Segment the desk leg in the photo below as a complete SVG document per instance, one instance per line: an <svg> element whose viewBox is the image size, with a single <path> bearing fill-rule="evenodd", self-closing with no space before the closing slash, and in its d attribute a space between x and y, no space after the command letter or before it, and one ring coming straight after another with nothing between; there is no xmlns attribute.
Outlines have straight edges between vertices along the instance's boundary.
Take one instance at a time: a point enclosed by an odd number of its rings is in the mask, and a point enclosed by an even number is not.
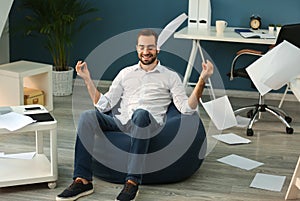
<svg viewBox="0 0 300 201"><path fill-rule="evenodd" d="M299 158L296 167L293 174L292 179L288 188L285 198L285 200L297 199L299 194L300 186L300 156Z"/></svg>
<svg viewBox="0 0 300 201"><path fill-rule="evenodd" d="M43 133L38 133L38 131L35 131L36 139L36 153L39 154L43 154L44 150L43 152Z"/></svg>
<svg viewBox="0 0 300 201"><path fill-rule="evenodd" d="M51 131L50 129L50 152L51 168L51 173L55 178L56 181L57 179L58 172L57 163L57 133L56 129L52 129Z"/></svg>
<svg viewBox="0 0 300 201"><path fill-rule="evenodd" d="M192 44L192 48L189 59L186 69L186 71L184 77L183 83L185 87L187 87L189 79L191 75L195 60L197 52L197 40L193 40Z"/></svg>

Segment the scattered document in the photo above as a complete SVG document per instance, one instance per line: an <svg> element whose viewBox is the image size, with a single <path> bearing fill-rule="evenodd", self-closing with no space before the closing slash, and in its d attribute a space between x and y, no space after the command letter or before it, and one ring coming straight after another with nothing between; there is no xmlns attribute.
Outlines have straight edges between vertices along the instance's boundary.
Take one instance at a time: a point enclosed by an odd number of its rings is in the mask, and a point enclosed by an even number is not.
<svg viewBox="0 0 300 201"><path fill-rule="evenodd" d="M247 170L250 170L262 165L264 164L260 162L259 162L243 157L233 154L230 155L216 160L218 161L232 166Z"/></svg>
<svg viewBox="0 0 300 201"><path fill-rule="evenodd" d="M158 37L158 41L157 42L159 50L161 47L170 37L176 30L188 17L185 13L183 13L174 19L168 24L166 26L161 32Z"/></svg>
<svg viewBox="0 0 300 201"><path fill-rule="evenodd" d="M31 118L32 117L27 116L14 112L10 112L2 115L0 115L0 128L5 128L10 131L14 131L19 129L36 121Z"/></svg>
<svg viewBox="0 0 300 201"><path fill-rule="evenodd" d="M31 159L35 156L36 152L19 153L15 154L6 154L2 152L0 152L0 158L8 158L19 159L23 159L27 160Z"/></svg>
<svg viewBox="0 0 300 201"><path fill-rule="evenodd" d="M300 102L300 74L298 77L292 80L291 79L290 86L290 87L294 95L295 95L299 102Z"/></svg>
<svg viewBox="0 0 300 201"><path fill-rule="evenodd" d="M246 144L251 142L251 140L241 137L240 136L233 133L228 133L230 134L223 134L215 135L211 136L218 140L231 145L236 144Z"/></svg>
<svg viewBox="0 0 300 201"><path fill-rule="evenodd" d="M219 98L203 103L201 99L200 100L201 103L209 116L218 130L221 130L229 128L237 125L237 123L232 107L228 98L226 95Z"/></svg>
<svg viewBox="0 0 300 201"><path fill-rule="evenodd" d="M239 116L241 115L237 115L236 117L237 123L237 127L247 127L250 121L250 118Z"/></svg>
<svg viewBox="0 0 300 201"><path fill-rule="evenodd" d="M250 187L256 188L273 191L277 191L280 192L283 186L284 182L286 178L285 176L281 176L271 175L267 174L257 173L254 178L251 184L250 183Z"/></svg>
<svg viewBox="0 0 300 201"><path fill-rule="evenodd" d="M0 107L0 115L8 113L12 111L11 107Z"/></svg>
<svg viewBox="0 0 300 201"><path fill-rule="evenodd" d="M264 95L273 89L278 89L280 88L300 74L300 70L299 66L300 60L300 49L295 46L287 41L284 41L269 51L263 56L255 61L250 66L246 68L246 70L254 84L260 93Z"/></svg>
<svg viewBox="0 0 300 201"><path fill-rule="evenodd" d="M251 119L246 117L243 117L239 115L236 116L237 123L237 127L247 127ZM254 122L257 122L257 120L254 120Z"/></svg>
<svg viewBox="0 0 300 201"><path fill-rule="evenodd" d="M274 39L276 38L275 35L266 33L249 32L248 32L241 32L239 33L242 37L247 38L253 38L268 39Z"/></svg>

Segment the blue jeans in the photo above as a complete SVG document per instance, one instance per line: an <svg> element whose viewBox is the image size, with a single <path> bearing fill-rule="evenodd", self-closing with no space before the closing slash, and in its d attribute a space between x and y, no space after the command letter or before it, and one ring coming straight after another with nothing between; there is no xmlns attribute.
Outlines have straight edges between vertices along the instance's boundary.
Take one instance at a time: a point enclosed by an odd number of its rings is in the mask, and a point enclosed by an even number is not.
<svg viewBox="0 0 300 201"><path fill-rule="evenodd" d="M141 109L137 109L133 114L130 121L126 125L122 125L119 121L110 114L101 113L97 110L89 110L82 113L79 120L75 148L74 168L73 179L79 177L87 179L88 181L92 181L93 174L92 172L93 152L95 144L95 135L99 136L99 133L107 131L124 131L130 135L131 139L130 148L129 152L134 154L129 154L127 166L127 175L126 180L129 179L141 184L142 180L142 174L145 158L143 157L135 157L140 154L144 156L147 154L151 136L154 132L159 130L160 126L148 111ZM106 147L102 145L100 148L103 153L107 152ZM143 140L138 140L142 136Z"/></svg>

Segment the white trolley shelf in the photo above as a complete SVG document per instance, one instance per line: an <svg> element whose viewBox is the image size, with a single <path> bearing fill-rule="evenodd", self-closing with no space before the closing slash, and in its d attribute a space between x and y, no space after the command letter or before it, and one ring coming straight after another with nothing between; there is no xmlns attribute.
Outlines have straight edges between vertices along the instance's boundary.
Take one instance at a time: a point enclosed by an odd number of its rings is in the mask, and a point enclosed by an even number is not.
<svg viewBox="0 0 300 201"><path fill-rule="evenodd" d="M56 187L56 182L58 177L57 158L57 121L54 119L53 121L49 121L39 122L33 123L15 131L10 131L4 128L0 128L0 135L7 135L7 137L12 134L17 135L21 135L26 132L27 134L31 132L35 134L36 144L36 152L35 156L31 159L20 159L4 158L0 158L0 187L4 187L20 185L37 183L48 182L48 187L52 189ZM40 105L28 105L24 106L11 106L10 108L14 111L22 114L26 113L31 114L47 112L46 108ZM43 134L49 132L50 138L49 150L50 150L49 159L44 153ZM42 108L41 110L33 110L29 112L24 112L26 107L35 107L38 106Z"/></svg>

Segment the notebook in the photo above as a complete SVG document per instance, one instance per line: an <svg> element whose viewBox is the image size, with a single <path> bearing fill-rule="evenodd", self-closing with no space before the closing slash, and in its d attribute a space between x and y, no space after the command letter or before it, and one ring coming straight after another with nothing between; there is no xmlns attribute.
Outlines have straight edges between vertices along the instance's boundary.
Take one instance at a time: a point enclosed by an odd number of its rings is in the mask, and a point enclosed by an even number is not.
<svg viewBox="0 0 300 201"><path fill-rule="evenodd" d="M34 114L24 114L26 115L32 118L32 119L37 121L38 122L54 121L54 119L50 113L38 113Z"/></svg>

